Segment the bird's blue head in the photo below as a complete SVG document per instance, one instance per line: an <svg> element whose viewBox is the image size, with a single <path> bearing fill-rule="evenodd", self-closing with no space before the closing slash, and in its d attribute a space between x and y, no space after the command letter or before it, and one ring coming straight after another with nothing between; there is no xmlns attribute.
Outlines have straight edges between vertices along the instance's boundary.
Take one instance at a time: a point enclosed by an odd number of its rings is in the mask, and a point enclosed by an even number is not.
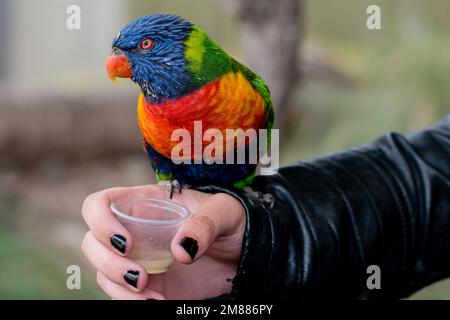
<svg viewBox="0 0 450 320"><path fill-rule="evenodd" d="M128 77L139 84L142 92L148 101L152 103L159 103L165 99L178 98L189 90L191 83L191 78L186 66L186 61L184 52L185 48L184 42L188 36L193 26L190 22L178 16L165 14L154 14L142 17L130 23L122 28L113 41L111 54L107 58L106 67L109 75L112 80L116 77Z"/></svg>

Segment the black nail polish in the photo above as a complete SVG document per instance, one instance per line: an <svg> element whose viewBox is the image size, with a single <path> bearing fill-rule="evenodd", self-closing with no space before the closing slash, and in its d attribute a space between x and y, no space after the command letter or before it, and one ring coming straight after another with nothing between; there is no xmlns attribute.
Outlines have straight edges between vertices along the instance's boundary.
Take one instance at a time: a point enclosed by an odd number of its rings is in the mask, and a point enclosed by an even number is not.
<svg viewBox="0 0 450 320"><path fill-rule="evenodd" d="M184 237L180 242L180 244L190 256L193 260L195 257L196 253L197 253L199 248L198 243L195 239L188 237Z"/></svg>
<svg viewBox="0 0 450 320"><path fill-rule="evenodd" d="M132 286L136 288L137 288L137 284L139 277L140 272L139 271L127 270L129 271L125 272L123 276L125 281Z"/></svg>
<svg viewBox="0 0 450 320"><path fill-rule="evenodd" d="M117 234L115 234L110 237L110 242L114 248L115 248L123 254L125 253L126 249L126 239L124 236Z"/></svg>

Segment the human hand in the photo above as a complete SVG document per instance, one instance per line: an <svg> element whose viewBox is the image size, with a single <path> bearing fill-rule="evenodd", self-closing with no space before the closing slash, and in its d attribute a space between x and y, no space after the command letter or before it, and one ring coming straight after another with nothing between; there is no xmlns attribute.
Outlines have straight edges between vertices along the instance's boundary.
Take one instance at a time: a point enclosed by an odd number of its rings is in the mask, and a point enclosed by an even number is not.
<svg viewBox="0 0 450 320"><path fill-rule="evenodd" d="M175 259L168 272L160 274L147 274L145 268L126 257L132 249L133 241L129 232L122 226L110 209L110 203L115 199L129 195L138 196L144 195L160 198L167 198L167 192L165 188L154 185L126 188L114 188L95 193L87 197L82 207L82 215L90 230L86 234L82 244L83 253L97 270L97 283L112 299L203 299L231 292L231 280L235 276L241 251L245 220L244 209L240 202L231 196L221 193L213 195L183 188L182 194L174 193L173 200L186 207L192 214L180 227L171 244L171 250Z"/></svg>

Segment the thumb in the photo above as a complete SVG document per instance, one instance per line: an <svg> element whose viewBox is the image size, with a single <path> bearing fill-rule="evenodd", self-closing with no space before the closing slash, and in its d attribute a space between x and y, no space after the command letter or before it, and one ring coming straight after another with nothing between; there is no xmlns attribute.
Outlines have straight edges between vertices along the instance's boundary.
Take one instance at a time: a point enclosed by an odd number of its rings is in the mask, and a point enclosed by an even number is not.
<svg viewBox="0 0 450 320"><path fill-rule="evenodd" d="M176 260L185 264L189 264L201 257L207 251L211 244L217 237L229 235L236 231L244 222L244 208L238 200L229 195L222 193L218 193L208 198L198 210L188 219L182 225L175 236L171 244L171 250Z"/></svg>

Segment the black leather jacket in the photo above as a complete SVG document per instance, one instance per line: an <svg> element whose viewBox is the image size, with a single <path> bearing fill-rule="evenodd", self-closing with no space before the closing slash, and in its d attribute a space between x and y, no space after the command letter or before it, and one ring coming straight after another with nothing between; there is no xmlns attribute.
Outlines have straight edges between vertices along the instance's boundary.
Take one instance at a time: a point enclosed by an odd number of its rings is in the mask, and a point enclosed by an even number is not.
<svg viewBox="0 0 450 320"><path fill-rule="evenodd" d="M265 298L305 300L328 298L338 299L367 298L395 299L404 297L435 281L450 276L450 116L442 121L422 131L406 137L393 133L380 138L374 143L317 159L281 168L276 176L257 176L252 186L254 190L272 194L274 198L274 204L272 208L258 197L239 191L214 188L213 192L224 191L238 198L245 207L247 219L242 252L237 274L233 281L232 298ZM368 290L366 282L370 274L366 268L372 264L380 267L381 289Z"/></svg>

